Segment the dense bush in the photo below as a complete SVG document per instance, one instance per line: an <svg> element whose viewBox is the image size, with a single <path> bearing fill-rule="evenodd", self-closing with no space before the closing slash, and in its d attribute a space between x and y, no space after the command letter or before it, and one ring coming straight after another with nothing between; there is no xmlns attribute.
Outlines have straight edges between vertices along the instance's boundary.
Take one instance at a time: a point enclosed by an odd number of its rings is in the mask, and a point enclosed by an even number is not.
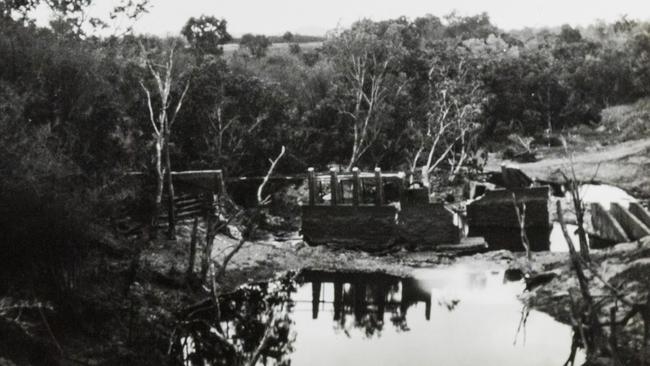
<svg viewBox="0 0 650 366"><path fill-rule="evenodd" d="M301 173L310 165L323 170L331 163L346 164L352 159L362 168L381 167L385 170L420 168L424 153L415 161L417 149L431 131L431 121L446 117L451 124L434 154L448 146L450 154L439 169L454 169L455 159L468 153L470 162L480 143L497 144L515 131L524 136L548 136L550 132L599 121L603 108L648 96L647 80L650 25L628 21L584 27L502 32L484 14L470 17L451 16L441 19L434 16L373 22L366 20L330 34L321 47L295 52L256 53L255 59L239 51L225 58L220 46L229 39L225 21L212 17L193 18L183 30L184 39L135 36L86 38L60 23L44 29L3 15L0 21L0 172L3 176L3 222L15 250L21 231L31 246L43 241L44 232L24 229L42 220L61 246L80 233L65 229L67 220L89 216L78 211L79 207L100 216L117 211L110 203L128 197L137 199L133 191L122 189L125 171L152 171L153 132L145 94L140 84L154 85L144 57L160 61L174 48L171 98L178 101L187 80L191 85L170 138L171 161L175 169L223 168L227 175L261 175L268 169L268 161L285 145L288 152L278 167L277 173ZM647 131L646 103L640 102L631 109L609 108L602 113L607 128L620 128L628 139ZM351 81L350 67L365 68L361 83ZM349 64L349 59L365 55L362 64ZM355 140L364 151L353 154ZM358 129L367 121L368 131Z"/></svg>

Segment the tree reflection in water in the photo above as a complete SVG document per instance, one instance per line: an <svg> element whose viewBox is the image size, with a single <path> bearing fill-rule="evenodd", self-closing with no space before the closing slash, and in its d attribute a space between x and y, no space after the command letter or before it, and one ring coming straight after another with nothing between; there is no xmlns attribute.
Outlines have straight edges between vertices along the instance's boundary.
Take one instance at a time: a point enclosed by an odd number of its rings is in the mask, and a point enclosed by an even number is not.
<svg viewBox="0 0 650 366"><path fill-rule="evenodd" d="M185 313L176 331L170 352L177 363L185 365L254 365L258 364L271 365L290 365L288 356L292 351L294 336L291 331L292 322L290 315L294 305L290 295L296 291L296 285L289 273L275 282L247 285L232 293L220 296L219 307L211 302Z"/></svg>
<svg viewBox="0 0 650 366"><path fill-rule="evenodd" d="M296 292L297 284L292 275L288 273L277 281L244 286L235 292L221 296L218 307L212 301L184 312L174 337L174 341L170 351L177 363L187 365L289 365L295 337L291 330L293 323L291 315L294 305L292 294ZM352 329L360 329L367 338L381 337L387 317L394 328L399 332L408 332L407 315L408 309L419 303L424 303L424 318L430 320L432 308L431 288L435 287L435 283L377 273L343 273L304 271L296 280L303 286L311 286L312 319L318 319L320 306L327 302L333 305L333 321L337 330L350 337ZM437 300L437 304L452 312L458 304L459 299ZM329 284L326 288L334 292L324 296L324 284Z"/></svg>
<svg viewBox="0 0 650 366"><path fill-rule="evenodd" d="M302 282L311 284L312 290L312 318L318 318L320 305L326 302L325 298L333 299L332 303L334 311L333 318L336 328L349 337L353 328L361 329L368 338L376 336L380 337L384 327L386 314L390 314L389 320L397 331L409 331L406 319L407 312L410 307L420 302L425 302L425 318L429 321L431 314L431 292L419 281L409 278L404 278L378 273L337 273L313 271L303 272L300 278ZM322 292L322 285L326 283L332 284L333 296L325 296ZM460 300L443 301L438 304L447 307L451 312Z"/></svg>

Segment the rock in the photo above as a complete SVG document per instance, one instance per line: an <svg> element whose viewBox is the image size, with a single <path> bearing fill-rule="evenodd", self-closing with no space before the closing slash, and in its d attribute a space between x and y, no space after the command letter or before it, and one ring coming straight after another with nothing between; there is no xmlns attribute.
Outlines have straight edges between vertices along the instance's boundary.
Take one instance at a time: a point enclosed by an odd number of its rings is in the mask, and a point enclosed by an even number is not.
<svg viewBox="0 0 650 366"><path fill-rule="evenodd" d="M554 279L558 275L553 272L545 272L543 273L533 274L525 276L526 290L530 291L537 287L544 285Z"/></svg>

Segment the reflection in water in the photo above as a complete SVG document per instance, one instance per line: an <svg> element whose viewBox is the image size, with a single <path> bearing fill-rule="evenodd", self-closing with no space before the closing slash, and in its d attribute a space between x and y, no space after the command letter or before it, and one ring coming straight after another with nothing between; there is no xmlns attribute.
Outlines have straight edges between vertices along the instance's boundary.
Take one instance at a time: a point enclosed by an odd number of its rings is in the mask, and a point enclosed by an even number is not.
<svg viewBox="0 0 650 366"><path fill-rule="evenodd" d="M425 303L424 316L429 321L431 312L431 293L419 286L419 282L412 278L407 279L384 274L352 273L338 273L309 271L303 273L299 280L305 282L305 286L311 286L311 305L312 319L318 319L320 308L327 304L332 307L332 319L340 330L349 336L351 328L363 329L366 337L379 336L384 326L387 315L395 328L401 331L407 331L406 315L408 310L411 306L420 302ZM452 309L457 303L448 306Z"/></svg>
<svg viewBox="0 0 650 366"><path fill-rule="evenodd" d="M545 314L530 309L523 318L521 302L516 298L524 289L523 280L515 273L477 269L455 265L447 268L421 270L414 273L415 279L407 279L380 274L337 274L318 272L305 273L300 280L304 281L295 294L294 326L297 336L291 360L292 365L479 365L563 365L571 351L572 335L570 327L560 324ZM576 348L576 363L585 359L582 351Z"/></svg>
<svg viewBox="0 0 650 366"><path fill-rule="evenodd" d="M297 283L287 278L279 283L252 285L221 299L222 322L210 322L215 316L209 311L192 315L181 335L174 351L186 354L187 365L230 365L245 364L258 349L262 351L257 364L272 365L467 365L562 365L571 352L578 365L585 357L574 341L571 328L558 323L547 315L526 308L525 317L517 297L525 288L519 274L500 270L485 270L455 265L450 267L415 271L414 278L402 278L384 274L304 272L297 279ZM279 314L279 309L286 309L286 317L268 317L270 313ZM223 328L223 340L216 336L215 327ZM274 335L268 341L264 341L266 334Z"/></svg>
<svg viewBox="0 0 650 366"><path fill-rule="evenodd" d="M290 314L293 310L294 303L291 296L297 289L290 273L275 282L247 285L235 292L221 296L218 307L212 302L206 302L186 311L174 333L174 341L170 352L179 365L225 365L229 366L262 364L267 365L286 365L291 364L287 357L293 350L292 322Z"/></svg>
<svg viewBox="0 0 650 366"><path fill-rule="evenodd" d="M610 210L611 203L615 202L627 208L630 202L636 202L636 199L620 188L614 186L603 184L585 184L580 186L580 195L582 198L584 204L588 205L591 203L600 203L606 210ZM567 192L565 199L569 200L571 199L570 192Z"/></svg>

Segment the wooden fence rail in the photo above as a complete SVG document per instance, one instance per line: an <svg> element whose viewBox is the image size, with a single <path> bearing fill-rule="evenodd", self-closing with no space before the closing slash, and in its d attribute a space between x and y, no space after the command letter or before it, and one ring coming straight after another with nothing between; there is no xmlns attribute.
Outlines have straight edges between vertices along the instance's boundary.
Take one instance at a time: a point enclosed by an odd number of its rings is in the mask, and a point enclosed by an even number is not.
<svg viewBox="0 0 650 366"><path fill-rule="evenodd" d="M319 186L328 185L330 192L330 198L329 205L336 206L345 204L345 192L344 185L351 183L351 206L359 206L362 202L362 188L368 185L374 187L374 194L373 205L378 206L385 205L386 199L383 185L389 181L397 182L400 198L405 176L404 172L392 173L383 173L380 168L375 168L374 173L362 172L355 166L351 172L339 172L335 169L331 169L328 173L323 173L317 174L313 168L309 168L307 172L307 182L309 194L308 204L311 206L320 205L317 198L319 190Z"/></svg>

